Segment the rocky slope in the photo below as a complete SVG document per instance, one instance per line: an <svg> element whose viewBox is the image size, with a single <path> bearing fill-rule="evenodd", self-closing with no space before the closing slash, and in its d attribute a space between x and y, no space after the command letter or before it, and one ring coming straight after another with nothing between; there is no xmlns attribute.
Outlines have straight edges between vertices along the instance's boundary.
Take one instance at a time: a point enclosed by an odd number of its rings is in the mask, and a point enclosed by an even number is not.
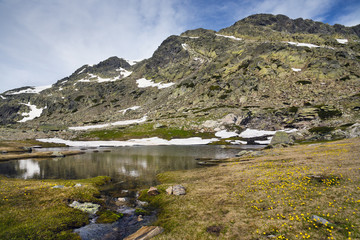
<svg viewBox="0 0 360 240"><path fill-rule="evenodd" d="M25 131L27 136L32 132L34 136L45 135L61 135L70 138L80 133L67 127L101 125L118 129L121 123L114 127L111 123L128 120L140 120L139 125L143 123L156 125L160 123L164 126L200 131L214 131L225 127L235 129L255 128L259 129L276 130L286 128L308 129L327 126L330 130L326 133L336 130L340 131L360 121L360 24L354 27L334 26L310 20L297 19L293 20L283 15L258 14L250 16L219 32L203 29L188 30L179 36L169 36L159 47L150 58L132 65L123 59L116 57L112 57L94 66L85 65L76 70L72 75L60 80L45 90L26 87L8 91L0 95L0 120L2 135L8 137L16 132ZM30 112L30 120L26 120L26 114Z"/></svg>

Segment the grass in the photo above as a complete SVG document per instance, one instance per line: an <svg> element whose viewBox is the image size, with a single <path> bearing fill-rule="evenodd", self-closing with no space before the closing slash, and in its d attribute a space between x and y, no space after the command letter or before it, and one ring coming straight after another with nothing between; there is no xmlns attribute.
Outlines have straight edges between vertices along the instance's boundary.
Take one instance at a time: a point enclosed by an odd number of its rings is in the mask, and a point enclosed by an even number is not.
<svg viewBox="0 0 360 240"><path fill-rule="evenodd" d="M360 239L360 138L318 144L300 145L288 148L266 150L266 156L246 160L235 158L231 162L215 167L173 172L167 172L159 175L159 179L162 183L158 188L162 194L152 197L147 196L146 191L141 192L141 200L150 201L150 206L159 207L161 211L156 224L165 228L165 232L154 239L268 239L268 235L274 235L276 239ZM166 195L165 189L172 184L183 184L187 190L187 194L183 196ZM325 226L311 219L311 215L318 215L333 223Z"/></svg>
<svg viewBox="0 0 360 240"><path fill-rule="evenodd" d="M144 138L157 137L169 140L175 138L186 138L195 137L210 138L214 137L214 133L202 133L191 130L184 130L180 128L170 127L158 128L154 129L152 123L147 123L145 124L137 125L124 128L98 130L85 133L78 137L77 139L84 140L90 140L94 139L99 140L127 140L131 139Z"/></svg>
<svg viewBox="0 0 360 240"><path fill-rule="evenodd" d="M97 187L104 184L109 181L109 177L98 177L90 179L78 180L31 180L11 179L0 176L0 239L80 239L79 236L73 233L72 229L77 228L89 223L87 214L68 206L73 200L85 202L103 203L98 197L100 194ZM63 185L66 187L59 189L51 188L56 185ZM77 183L81 183L83 187L72 187Z"/></svg>

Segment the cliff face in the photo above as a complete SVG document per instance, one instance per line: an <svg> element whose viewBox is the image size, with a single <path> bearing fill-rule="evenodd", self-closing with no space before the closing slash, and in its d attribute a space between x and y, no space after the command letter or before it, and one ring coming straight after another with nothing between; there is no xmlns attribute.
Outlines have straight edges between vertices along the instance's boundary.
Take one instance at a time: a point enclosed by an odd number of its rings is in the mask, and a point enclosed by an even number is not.
<svg viewBox="0 0 360 240"><path fill-rule="evenodd" d="M0 105L1 125L21 129L31 128L40 130L45 126L63 129L73 126L104 124L123 120L140 119L146 115L149 122L162 122L169 126L174 126L206 131L214 130L202 127L205 121L220 119L229 114L234 114L237 120L232 124L242 128L280 129L285 127L308 128L321 125L338 126L358 122L360 105L360 52L359 25L351 28L340 25L332 26L310 20L297 19L293 20L283 15L258 14L248 17L218 32L204 29L189 30L178 36L171 36L164 41L150 58L132 65L120 58L112 57L94 66L85 65L76 70L72 75L60 80L45 90L29 88L15 89L1 94ZM27 121L19 122L29 113L34 114L35 106L41 114Z"/></svg>

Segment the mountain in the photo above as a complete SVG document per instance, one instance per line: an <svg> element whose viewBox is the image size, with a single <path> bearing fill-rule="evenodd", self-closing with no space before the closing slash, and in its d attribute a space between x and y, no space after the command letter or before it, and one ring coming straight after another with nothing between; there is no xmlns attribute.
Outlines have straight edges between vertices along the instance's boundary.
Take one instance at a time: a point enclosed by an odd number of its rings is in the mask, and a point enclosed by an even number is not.
<svg viewBox="0 0 360 240"><path fill-rule="evenodd" d="M122 58L112 57L94 66L85 65L76 70L73 74L60 80L47 88L38 88L26 87L5 92L0 95L0 124L3 138L14 137L13 131L26 132L27 136L59 136L70 138L82 136L77 127L93 129L110 128L114 130L125 129L128 123L154 125L198 132L213 132L225 127L231 129L241 129L250 128L276 130L287 128L308 129L323 127L339 132L360 121L360 25L348 27L337 24L333 26L319 22L299 18L294 20L282 15L256 14L241 20L229 27L216 31L204 29L189 30L178 36L170 36L160 45L151 58L132 64Z"/></svg>

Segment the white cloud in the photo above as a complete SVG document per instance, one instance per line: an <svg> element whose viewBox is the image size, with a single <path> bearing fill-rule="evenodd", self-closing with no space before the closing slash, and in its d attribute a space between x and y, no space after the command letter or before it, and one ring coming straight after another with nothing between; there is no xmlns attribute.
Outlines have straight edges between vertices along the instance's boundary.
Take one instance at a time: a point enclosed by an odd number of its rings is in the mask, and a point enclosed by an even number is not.
<svg viewBox="0 0 360 240"><path fill-rule="evenodd" d="M360 4L359 6L352 9L349 9L349 12L346 14L337 18L336 21L346 26L354 26L360 24Z"/></svg>
<svg viewBox="0 0 360 240"><path fill-rule="evenodd" d="M45 85L56 81L70 74L77 68L87 63L93 64L115 55L129 59L139 59L151 57L152 54L162 41L172 34L178 34L185 30L186 14L176 0L117 0L94 0L90 1L48 0L31 1L19 0L5 0L0 2L0 32L4 32L0 41L0 68L1 72L0 81L0 92L16 87L27 85Z"/></svg>

